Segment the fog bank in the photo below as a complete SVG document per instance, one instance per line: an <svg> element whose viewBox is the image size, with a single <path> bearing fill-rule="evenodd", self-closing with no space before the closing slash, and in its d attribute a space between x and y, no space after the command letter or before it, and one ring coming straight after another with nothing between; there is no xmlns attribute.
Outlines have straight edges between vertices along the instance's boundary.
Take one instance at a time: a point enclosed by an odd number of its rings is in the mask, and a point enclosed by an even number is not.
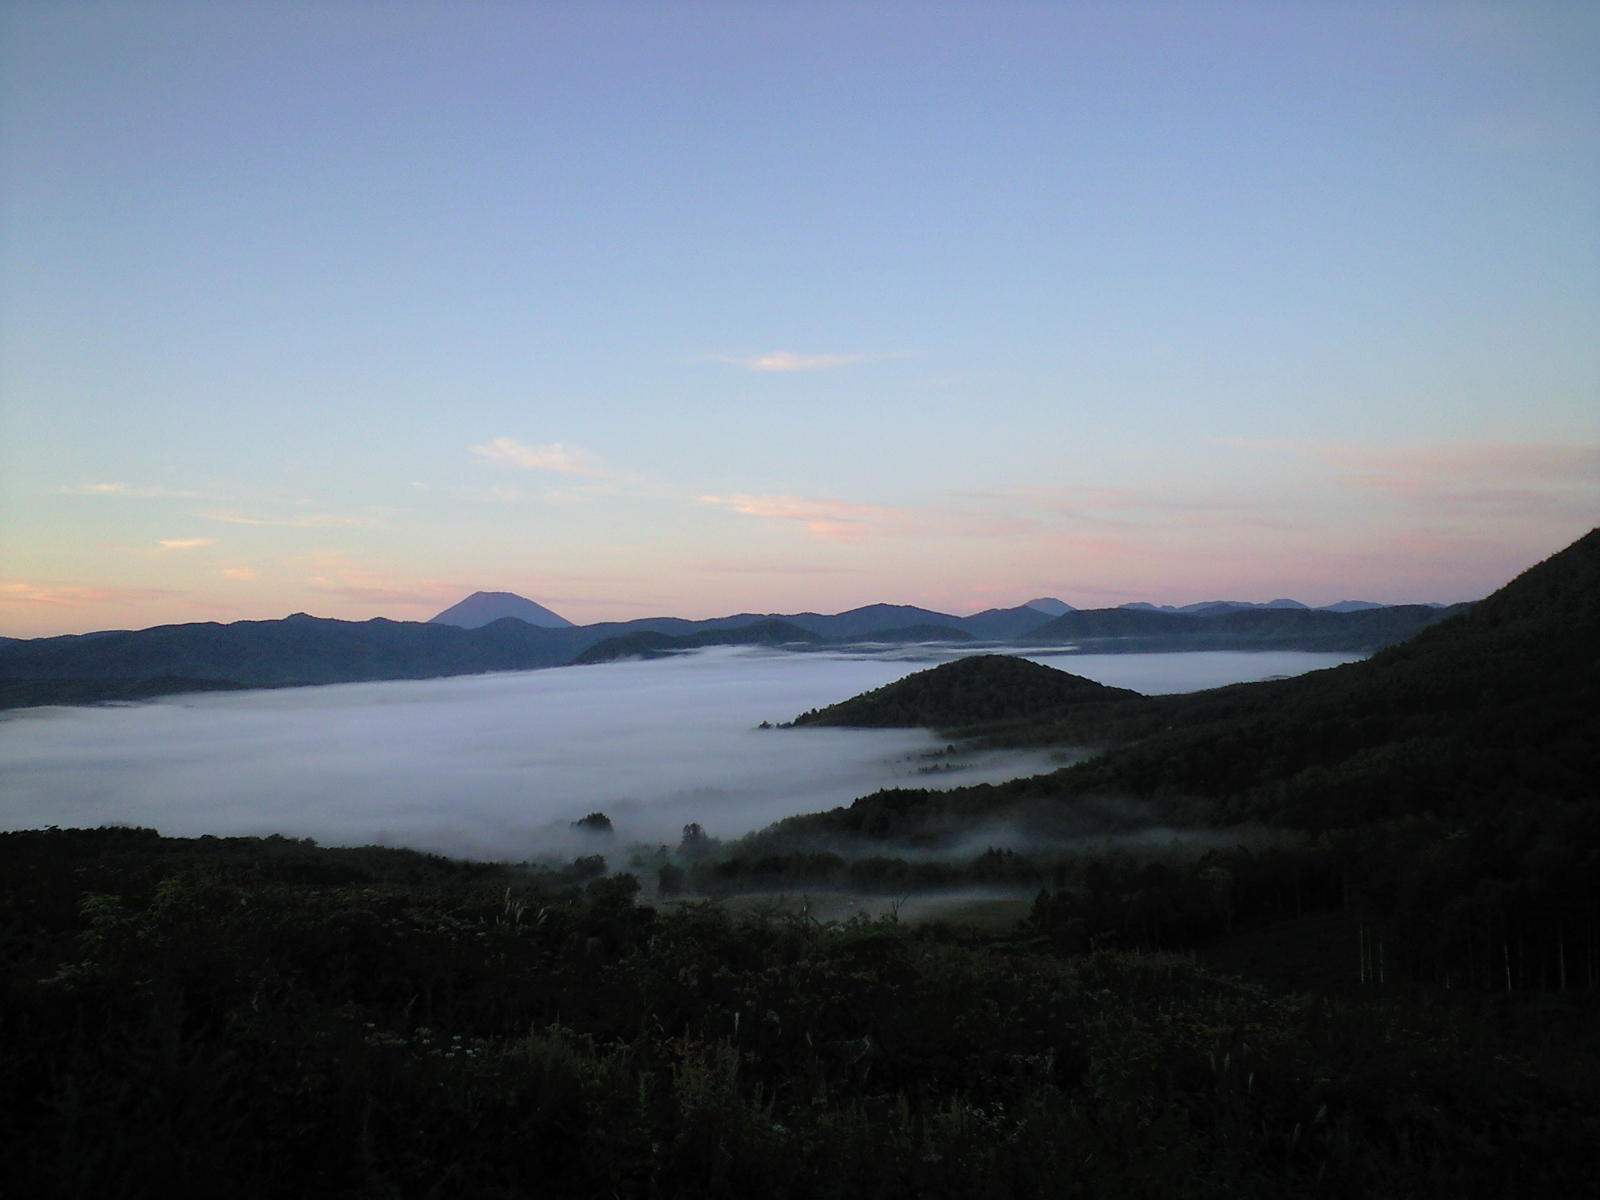
<svg viewBox="0 0 1600 1200"><path fill-rule="evenodd" d="M940 743L920 730L756 729L891 681L951 655L792 654L743 648L719 648L667 659L491 675L179 697L140 705L24 710L0 719L0 825L7 829L133 823L178 836L282 833L330 844L384 843L472 857L518 860L548 851L612 852L635 840L676 843L683 824L695 820L717 837L733 838L790 815L832 807L884 786L952 786L1001 780L1058 766L1044 752L1006 752L961 759L959 770L931 772ZM1028 655L1090 678L1148 692L1185 690L1333 665L1350 657L1287 652L1138 655ZM567 824L598 809L615 822L615 840L577 838Z"/></svg>

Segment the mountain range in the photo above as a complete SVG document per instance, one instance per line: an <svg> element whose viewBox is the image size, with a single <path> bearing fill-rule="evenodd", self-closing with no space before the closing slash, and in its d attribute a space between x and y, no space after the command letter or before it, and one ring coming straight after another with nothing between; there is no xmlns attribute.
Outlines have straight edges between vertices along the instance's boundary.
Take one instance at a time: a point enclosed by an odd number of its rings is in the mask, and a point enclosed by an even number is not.
<svg viewBox="0 0 1600 1200"><path fill-rule="evenodd" d="M960 617L912 606L875 604L840 613L740 614L700 621L663 617L576 626L536 603L508 593L478 593L427 622L332 620L299 613L277 621L208 622L35 639L0 639L0 707L93 702L225 687L269 687L437 677L656 655L722 644L764 644L816 649L824 646L966 641L1016 646L1053 646L1105 653L1219 649L1294 649L1363 652L1395 643L1457 610L1413 605L1340 612L1290 608L1229 608L1213 615L1128 609L1079 610L1047 600Z"/></svg>
<svg viewBox="0 0 1600 1200"><path fill-rule="evenodd" d="M1269 609L1313 610L1311 606L1286 597L1263 603L1219 600L1202 602L1181 606L1159 605L1143 602L1130 602L1120 606L1126 609L1197 615L1215 615L1226 611ZM1331 605L1320 606L1314 611L1349 612L1386 607L1376 602L1356 600L1344 600ZM1438 604L1429 607L1443 607Z"/></svg>

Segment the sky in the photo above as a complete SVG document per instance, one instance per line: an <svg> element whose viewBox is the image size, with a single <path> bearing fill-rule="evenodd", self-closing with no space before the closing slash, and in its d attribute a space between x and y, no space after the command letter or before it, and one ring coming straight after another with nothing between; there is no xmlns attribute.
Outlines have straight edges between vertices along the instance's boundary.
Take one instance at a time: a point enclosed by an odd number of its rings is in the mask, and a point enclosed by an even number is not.
<svg viewBox="0 0 1600 1200"><path fill-rule="evenodd" d="M227 3L10 3L0 7L0 635L26 637L184 621L316 616L425 619L476 589L517 591L576 621L909 603L961 614L1051 594L1079 607L1212 600L1450 602L1478 597L1600 523L1600 13L1595 4L1215 3Z"/></svg>

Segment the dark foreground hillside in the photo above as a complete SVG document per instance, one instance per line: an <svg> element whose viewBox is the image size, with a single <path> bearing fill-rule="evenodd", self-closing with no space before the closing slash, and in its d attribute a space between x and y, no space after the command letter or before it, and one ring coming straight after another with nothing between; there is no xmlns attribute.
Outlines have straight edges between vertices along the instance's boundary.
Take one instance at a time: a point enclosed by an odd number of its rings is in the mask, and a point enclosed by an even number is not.
<svg viewBox="0 0 1600 1200"><path fill-rule="evenodd" d="M1038 920L1003 938L882 921L824 925L805 919L639 906L631 876L583 880L592 863L542 875L383 850L327 851L282 839L164 840L147 830L108 829L0 834L5 1003L0 1004L0 1124L7 1195L38 1197L1105 1197L1472 1197L1584 1195L1600 1165L1600 1090L1592 993L1428 994L1374 982L1352 997L1291 994L1217 975L1179 954L1069 950Z"/></svg>

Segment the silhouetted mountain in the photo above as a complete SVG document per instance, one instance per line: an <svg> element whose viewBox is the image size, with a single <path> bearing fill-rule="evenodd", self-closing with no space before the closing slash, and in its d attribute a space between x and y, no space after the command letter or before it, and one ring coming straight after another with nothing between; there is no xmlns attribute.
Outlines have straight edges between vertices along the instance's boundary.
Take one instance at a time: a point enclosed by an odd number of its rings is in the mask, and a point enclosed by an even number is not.
<svg viewBox="0 0 1600 1200"><path fill-rule="evenodd" d="M1154 611L1195 615L1215 615L1227 611L1265 609L1283 609L1306 610L1311 607L1293 599L1282 598L1263 603L1221 600L1192 603L1184 606L1156 605L1145 602L1129 602L1119 607L1139 611Z"/></svg>
<svg viewBox="0 0 1600 1200"><path fill-rule="evenodd" d="M795 717L794 724L864 727L952 727L1031 716L1072 706L1138 697L1138 692L1112 687L1010 655L979 655L942 664L831 706Z"/></svg>
<svg viewBox="0 0 1600 1200"><path fill-rule="evenodd" d="M1008 640L1025 637L1051 619L1048 614L1038 609L1025 605L1008 609L991 609L958 620L959 627L981 639L990 640Z"/></svg>
<svg viewBox="0 0 1600 1200"><path fill-rule="evenodd" d="M573 623L535 602L512 593L479 591L431 618L430 623L453 625L469 629L479 628L505 617L514 617L536 626L547 628L571 628Z"/></svg>
<svg viewBox="0 0 1600 1200"><path fill-rule="evenodd" d="M1072 643L1084 650L1103 652L1149 652L1184 649L1285 649L1358 652L1395 644L1467 606L1439 609L1418 604L1345 612L1266 606L1250 609L1228 609L1209 615L1159 611L1149 607L1080 610L1055 618L1029 633L1029 640L1041 643Z"/></svg>
<svg viewBox="0 0 1600 1200"><path fill-rule="evenodd" d="M1075 611L1075 607L1053 597L1042 597L1026 602L1024 607L1031 608L1053 617L1068 612Z"/></svg>
<svg viewBox="0 0 1600 1200"><path fill-rule="evenodd" d="M680 636L674 636L652 631L640 631L605 639L585 649L572 659L573 664L599 663L625 658L654 658L677 652L720 645L820 645L824 640L821 636L792 623L776 620L764 620L730 629L712 629Z"/></svg>
<svg viewBox="0 0 1600 1200"><path fill-rule="evenodd" d="M650 631L638 631L604 639L581 652L572 660L574 664L605 662L623 658L655 658L678 652L719 645L764 645L800 649L814 649L828 646L913 643L957 643L974 641L973 636L960 629L941 625L918 625L899 628L870 630L858 636L824 637L789 621L769 618L730 628L717 628L676 636Z"/></svg>
<svg viewBox="0 0 1600 1200"><path fill-rule="evenodd" d="M875 604L850 610L831 616L808 612L796 614L771 614L774 618L788 621L821 635L834 638L858 636L876 630L923 624L963 628L961 618L912 606Z"/></svg>
<svg viewBox="0 0 1600 1200"><path fill-rule="evenodd" d="M1241 610L1282 609L1307 610L1344 613L1392 606L1367 601L1346 600L1333 604L1313 607L1292 599L1285 598L1263 603L1222 600L1193 603L1181 606L1157 605L1145 602L1130 602L1120 606L1124 609L1205 616L1218 615L1225 612ZM1446 605L1432 604L1427 607L1442 608Z"/></svg>
<svg viewBox="0 0 1600 1200"><path fill-rule="evenodd" d="M972 634L961 629L942 625L920 624L905 627L870 630L858 637L836 640L846 643L865 644L967 643L977 640Z"/></svg>

